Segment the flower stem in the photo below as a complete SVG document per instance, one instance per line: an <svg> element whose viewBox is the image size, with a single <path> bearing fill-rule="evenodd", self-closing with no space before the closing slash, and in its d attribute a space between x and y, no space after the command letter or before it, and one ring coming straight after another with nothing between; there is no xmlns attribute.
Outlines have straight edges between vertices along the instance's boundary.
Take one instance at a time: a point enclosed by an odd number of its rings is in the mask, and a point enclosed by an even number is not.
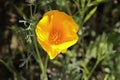
<svg viewBox="0 0 120 80"><path fill-rule="evenodd" d="M34 37L33 39L35 47L36 53L37 53L37 57L36 61L37 61L42 72L42 79L45 80L49 80L47 78L46 69L47 67L43 65L43 63L41 59L40 53L38 49L37 42L36 38ZM47 63L46 64L47 66Z"/></svg>
<svg viewBox="0 0 120 80"><path fill-rule="evenodd" d="M36 53L34 57L35 57L35 59L39 65L39 67L42 73L40 75L40 80L48 80L47 77L46 71L47 67L48 57L46 59L45 65L44 65L42 60L41 57L38 44L37 43L36 35L35 35L35 31L36 25L35 27L36 24L35 23L31 23L30 25L31 29L30 31L33 35L34 33L34 36L32 37L34 48ZM37 8L35 4L35 6L33 10L32 7L33 4L30 4L30 18L31 20L34 14L35 16L36 8Z"/></svg>
<svg viewBox="0 0 120 80"><path fill-rule="evenodd" d="M92 69L87 78L87 80L89 80L96 68L100 61L98 58L95 64Z"/></svg>
<svg viewBox="0 0 120 80"><path fill-rule="evenodd" d="M46 72L48 61L48 55L47 55L45 63L45 72Z"/></svg>

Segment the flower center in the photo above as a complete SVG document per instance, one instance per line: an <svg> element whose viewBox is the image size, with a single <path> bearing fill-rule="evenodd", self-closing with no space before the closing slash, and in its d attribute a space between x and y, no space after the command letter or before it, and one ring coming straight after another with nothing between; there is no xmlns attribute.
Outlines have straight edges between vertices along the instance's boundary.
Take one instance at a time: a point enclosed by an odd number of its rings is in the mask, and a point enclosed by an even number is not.
<svg viewBox="0 0 120 80"><path fill-rule="evenodd" d="M49 35L49 39L48 39L51 44L56 44L54 45L59 44L62 42L63 37L62 33L63 35L62 31L53 29L53 31L52 29Z"/></svg>

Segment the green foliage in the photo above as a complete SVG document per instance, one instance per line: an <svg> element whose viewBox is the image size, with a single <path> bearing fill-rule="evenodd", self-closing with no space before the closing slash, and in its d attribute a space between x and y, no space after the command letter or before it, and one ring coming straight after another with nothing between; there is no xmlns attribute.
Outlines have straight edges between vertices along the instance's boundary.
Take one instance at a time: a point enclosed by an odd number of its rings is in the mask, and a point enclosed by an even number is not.
<svg viewBox="0 0 120 80"><path fill-rule="evenodd" d="M1 58L0 61L0 79L7 79L2 76L8 75L6 74L11 74L9 78L15 80L48 80L61 80L119 80L120 78L120 45L120 19L119 21L120 16L119 3L115 3L109 0L37 0L27 0L27 2L20 1L22 2L17 4L19 4L20 5L14 4L11 9L13 9L13 6L16 12L16 15L20 17L19 22L12 25L6 25L12 27L8 28L16 35L18 44L16 50L11 50L11 54L3 54L7 56L3 56L2 54L0 54ZM58 56L53 60L49 60L45 52L37 43L36 41L36 37L35 32L36 24L45 12L54 9L55 9L66 12L68 14L74 18L79 27L79 33L78 31L79 39L79 40L77 44L68 49L68 50L65 54L61 54ZM7 0L5 4L10 3L10 2L11 1ZM5 67L6 72L2 72L2 71ZM7 73L8 70L11 73Z"/></svg>
<svg viewBox="0 0 120 80"><path fill-rule="evenodd" d="M90 17L94 14L97 9L97 7L96 7L92 9L85 18L83 22L86 23L86 21L90 19Z"/></svg>

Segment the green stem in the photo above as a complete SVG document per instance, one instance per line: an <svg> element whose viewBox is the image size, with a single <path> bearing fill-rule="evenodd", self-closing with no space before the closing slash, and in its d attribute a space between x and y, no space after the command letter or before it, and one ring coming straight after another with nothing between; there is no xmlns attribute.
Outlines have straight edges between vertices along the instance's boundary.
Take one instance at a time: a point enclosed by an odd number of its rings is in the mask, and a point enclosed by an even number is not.
<svg viewBox="0 0 120 80"><path fill-rule="evenodd" d="M12 73L14 73L14 71L6 62L1 59L0 58L0 62Z"/></svg>
<svg viewBox="0 0 120 80"><path fill-rule="evenodd" d="M34 74L33 69L33 67L30 62L30 80L33 80L33 72Z"/></svg>
<svg viewBox="0 0 120 80"><path fill-rule="evenodd" d="M43 63L41 58L40 53L38 48L37 40L35 36L33 37L33 43L35 48L35 51L36 51L36 57L35 57L36 61L37 61L42 72L42 74L41 74L40 78L41 80L49 80L47 79L46 69L47 69L47 61L48 61L48 57L46 59L45 65ZM34 11L32 10L32 5L30 5L30 15L32 16L30 18L32 18L32 17L35 13L36 12L36 5L34 9ZM35 29L37 27L33 26L32 31L33 34L35 34ZM32 13L32 12L34 12Z"/></svg>
<svg viewBox="0 0 120 80"><path fill-rule="evenodd" d="M34 10L33 15L35 15L37 7L37 5L34 5Z"/></svg>
<svg viewBox="0 0 120 80"><path fill-rule="evenodd" d="M37 40L34 38L33 42L34 41L35 48L37 55L38 60L37 58L36 60L38 63L42 72L42 77L43 75L44 80L47 80L46 68L45 70L46 67L44 66L42 61L40 55L37 44Z"/></svg>
<svg viewBox="0 0 120 80"><path fill-rule="evenodd" d="M18 80L17 77L17 75L15 71L13 74L14 78L14 80Z"/></svg>
<svg viewBox="0 0 120 80"><path fill-rule="evenodd" d="M45 72L44 76L45 74L45 80L49 80L47 78L47 73L46 75L47 69L48 59L48 55L47 55L44 68L44 74Z"/></svg>
<svg viewBox="0 0 120 80"><path fill-rule="evenodd" d="M48 55L47 55L45 63L45 70L46 72L48 61Z"/></svg>
<svg viewBox="0 0 120 80"><path fill-rule="evenodd" d="M39 64L41 69L45 69L43 67L43 65L40 55L37 44L35 37L33 40L34 42L35 48L37 55L38 60L37 61Z"/></svg>
<svg viewBox="0 0 120 80"><path fill-rule="evenodd" d="M87 80L89 80L96 68L100 61L98 58L95 64L92 69L87 78Z"/></svg>
<svg viewBox="0 0 120 80"><path fill-rule="evenodd" d="M37 61L42 72L41 78L42 78L42 80L49 80L47 79L46 68L47 68L47 62L45 63L45 66L43 65L43 62L42 62L41 56L40 56L40 53L38 48L37 40L35 36L33 37L33 44L34 44L35 50L36 51L36 56L37 56L37 58L35 57L37 62ZM33 34L35 34L35 29L34 28L32 32L33 32ZM48 59L46 61L48 61ZM35 28L35 27L34 27Z"/></svg>
<svg viewBox="0 0 120 80"><path fill-rule="evenodd" d="M32 6L33 5L30 5L30 17L31 19L33 15L32 11L33 13Z"/></svg>

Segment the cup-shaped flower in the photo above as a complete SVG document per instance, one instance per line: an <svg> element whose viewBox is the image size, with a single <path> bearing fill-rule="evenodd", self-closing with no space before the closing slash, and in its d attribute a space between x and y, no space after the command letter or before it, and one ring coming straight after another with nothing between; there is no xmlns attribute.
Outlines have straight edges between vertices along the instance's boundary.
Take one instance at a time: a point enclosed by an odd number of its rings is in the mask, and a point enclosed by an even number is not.
<svg viewBox="0 0 120 80"><path fill-rule="evenodd" d="M61 53L65 53L68 48L73 45L78 41L78 37L77 33L78 29L78 26L74 21L71 16L70 16L63 12L61 12L57 10L52 10L47 12L43 15L42 19L38 22L38 23L36 27L36 31L35 29L36 33L38 42L41 46L48 54L50 58L50 59L54 59L57 55Z"/></svg>

